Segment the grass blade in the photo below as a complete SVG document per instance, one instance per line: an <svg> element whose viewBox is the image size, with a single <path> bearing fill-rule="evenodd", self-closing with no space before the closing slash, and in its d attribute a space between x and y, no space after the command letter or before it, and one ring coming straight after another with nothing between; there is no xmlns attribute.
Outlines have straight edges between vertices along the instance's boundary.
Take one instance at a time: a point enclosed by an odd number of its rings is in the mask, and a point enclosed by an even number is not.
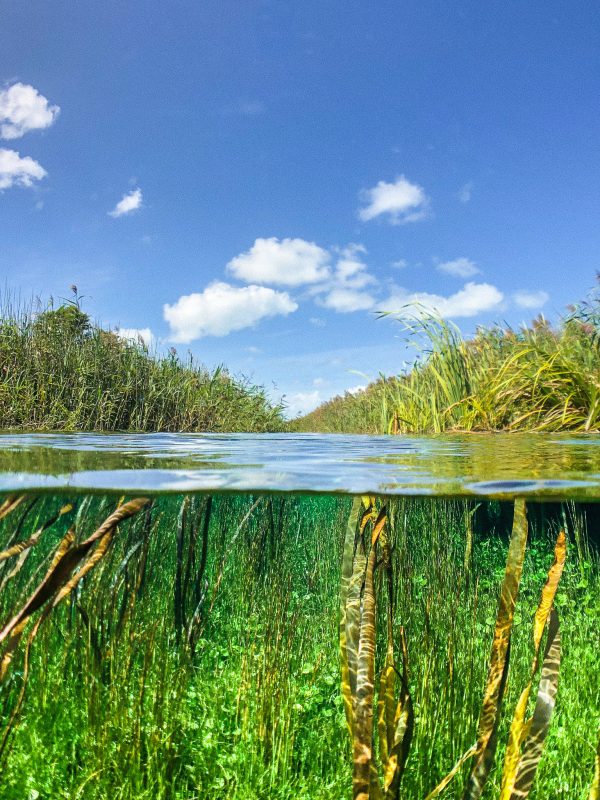
<svg viewBox="0 0 600 800"><path fill-rule="evenodd" d="M556 542L554 554L554 561L549 571L546 583L542 591L540 602L535 614L533 635L534 641L534 653L530 680L521 695L517 704L511 725L504 766L500 800L508 800L512 795L521 758L521 749L526 733L525 717L532 684L539 665L539 654L542 636L553 605L558 585L563 572L566 556L566 539L564 531L560 531Z"/></svg>
<svg viewBox="0 0 600 800"><path fill-rule="evenodd" d="M528 732L523 748L523 753L520 763L511 800L518 800L527 798L531 789L542 753L544 744L549 728L554 708L558 684L561 651L559 621L556 609L551 610L548 631L548 638L536 704L532 719L525 725Z"/></svg>
<svg viewBox="0 0 600 800"><path fill-rule="evenodd" d="M353 778L353 800L373 800L370 793L373 746L373 718L375 639L375 606L374 574L376 559L376 548L373 544L369 553L365 578L358 653L356 698L355 709L353 759L354 763Z"/></svg>
<svg viewBox="0 0 600 800"><path fill-rule="evenodd" d="M497 738L497 729L508 671L511 632L516 602L524 561L528 531L525 500L517 499L514 505L514 520L496 622L488 675L482 706L478 731L475 761L464 795L464 800L478 800L482 793L494 760Z"/></svg>
<svg viewBox="0 0 600 800"><path fill-rule="evenodd" d="M354 551L357 528L361 505L360 497L354 497L351 512L347 523L345 535L342 559L341 576L339 640L341 669L341 687L347 724L351 737L353 730L353 695L351 686L348 654L347 623L347 606L350 587L353 571Z"/></svg>
<svg viewBox="0 0 600 800"><path fill-rule="evenodd" d="M600 800L600 738L599 740L596 752L595 763L595 772L593 782L590 791L588 800Z"/></svg>

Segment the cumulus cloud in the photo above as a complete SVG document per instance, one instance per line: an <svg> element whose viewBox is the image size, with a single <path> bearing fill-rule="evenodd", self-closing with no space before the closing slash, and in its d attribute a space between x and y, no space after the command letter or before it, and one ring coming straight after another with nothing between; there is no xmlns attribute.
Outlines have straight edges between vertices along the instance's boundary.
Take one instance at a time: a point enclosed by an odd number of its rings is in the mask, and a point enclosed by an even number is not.
<svg viewBox="0 0 600 800"><path fill-rule="evenodd" d="M353 395L357 395L366 390L367 386L368 385L362 384L360 384L346 389L346 393Z"/></svg>
<svg viewBox="0 0 600 800"><path fill-rule="evenodd" d="M449 296L445 296L423 292L410 292L400 287L396 288L390 297L384 302L377 305L384 311L388 311L407 318L412 318L429 314L447 318L472 317L498 308L504 299L504 295L493 285L486 283L467 282L461 290Z"/></svg>
<svg viewBox="0 0 600 800"><path fill-rule="evenodd" d="M264 318L280 315L285 316L299 308L297 304L286 292L279 292L267 287L251 285L240 288L232 286L224 282L216 281L201 292L182 296L173 305L165 304L163 308L163 315L171 329L171 338L173 342L186 343L207 336L224 336L232 332L252 326Z"/></svg>
<svg viewBox="0 0 600 800"><path fill-rule="evenodd" d="M361 289L368 285L377 283L376 279L368 273L367 265L361 259L361 254L366 254L366 249L363 245L355 244L351 244L342 250L339 258L336 264L333 278L335 282L348 288L357 289Z"/></svg>
<svg viewBox="0 0 600 800"><path fill-rule="evenodd" d="M124 340L136 343L142 342L146 347L150 347L153 343L155 338L151 330L150 328L117 328L115 332L118 337Z"/></svg>
<svg viewBox="0 0 600 800"><path fill-rule="evenodd" d="M316 390L309 392L301 392L293 393L284 397L284 401L286 405L286 412L289 417L294 417L306 414L315 409L321 402L320 392Z"/></svg>
<svg viewBox="0 0 600 800"><path fill-rule="evenodd" d="M523 290L513 293L513 300L518 307L526 309L535 309L543 307L549 299L548 293L542 290L535 291Z"/></svg>
<svg viewBox="0 0 600 800"><path fill-rule="evenodd" d="M418 221L426 217L428 212L429 200L422 187L411 182L402 175L391 184L380 180L376 186L362 191L362 196L366 204L359 212L359 218L364 221L368 221L385 214L392 224L401 224Z"/></svg>
<svg viewBox="0 0 600 800"><path fill-rule="evenodd" d="M141 189L138 188L126 194L122 198L116 205L115 208L108 212L110 217L117 218L135 211L141 207L143 198Z"/></svg>
<svg viewBox="0 0 600 800"><path fill-rule="evenodd" d="M0 137L8 140L19 138L29 131L44 129L50 126L59 114L60 108L56 105L49 105L48 100L32 86L18 82L0 92Z"/></svg>
<svg viewBox="0 0 600 800"><path fill-rule="evenodd" d="M373 296L368 293L351 289L347 289L342 287L335 287L320 301L322 305L337 312L345 313L371 309L375 304L375 300Z"/></svg>
<svg viewBox="0 0 600 800"><path fill-rule="evenodd" d="M36 161L30 157L21 157L17 151L0 148L0 191L14 186L31 187L35 181L43 179L47 174L46 170Z"/></svg>
<svg viewBox="0 0 600 800"><path fill-rule="evenodd" d="M479 269L473 261L465 257L461 257L450 261L442 262L437 265L437 269L441 271L456 277L467 278L480 273Z"/></svg>
<svg viewBox="0 0 600 800"><path fill-rule="evenodd" d="M346 313L371 309L375 303L374 297L365 289L370 286L376 285L377 281L368 271L367 265L361 260L361 255L366 253L366 249L361 244L352 244L341 250L330 280L324 284L315 288L315 293L326 293L319 301L321 305L341 313Z"/></svg>
<svg viewBox="0 0 600 800"><path fill-rule="evenodd" d="M327 279L330 273L329 269L330 255L328 251L311 242L298 238L285 238L281 240L275 237L256 239L253 246L247 251L233 258L227 265L227 271L237 279L254 283L293 286L312 284Z"/></svg>

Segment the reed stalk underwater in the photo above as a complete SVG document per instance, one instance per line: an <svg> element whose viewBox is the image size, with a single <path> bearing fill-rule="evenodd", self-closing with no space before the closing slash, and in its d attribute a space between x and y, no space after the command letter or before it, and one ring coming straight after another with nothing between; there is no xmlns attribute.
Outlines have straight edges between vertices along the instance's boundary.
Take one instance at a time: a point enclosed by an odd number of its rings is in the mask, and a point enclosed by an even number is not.
<svg viewBox="0 0 600 800"><path fill-rule="evenodd" d="M326 798L548 798L597 798L597 735L600 711L596 647L600 634L600 581L597 554L590 550L577 508L565 505L564 529L527 523L524 503L517 502L511 541L472 529L473 504L465 501L367 498L197 495L146 498L29 496L5 498L0 507L0 659L1 798L10 798Z"/></svg>

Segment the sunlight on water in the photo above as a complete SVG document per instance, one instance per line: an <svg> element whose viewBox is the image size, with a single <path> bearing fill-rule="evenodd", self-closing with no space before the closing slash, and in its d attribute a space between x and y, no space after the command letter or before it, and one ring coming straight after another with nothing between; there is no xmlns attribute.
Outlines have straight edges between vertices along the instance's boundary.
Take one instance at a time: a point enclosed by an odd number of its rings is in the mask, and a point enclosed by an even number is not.
<svg viewBox="0 0 600 800"><path fill-rule="evenodd" d="M457 435L430 437L293 434L35 434L0 434L0 491L143 491L147 493L176 492L299 492L363 494L515 497L525 494L533 499L592 499L600 495L600 436L529 434Z"/></svg>

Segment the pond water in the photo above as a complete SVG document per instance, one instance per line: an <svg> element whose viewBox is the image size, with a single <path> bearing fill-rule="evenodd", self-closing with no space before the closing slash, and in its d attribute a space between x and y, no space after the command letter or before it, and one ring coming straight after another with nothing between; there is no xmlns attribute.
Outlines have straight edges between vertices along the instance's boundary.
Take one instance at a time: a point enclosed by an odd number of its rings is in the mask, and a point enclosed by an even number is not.
<svg viewBox="0 0 600 800"><path fill-rule="evenodd" d="M600 497L600 435L495 434L491 435L446 435L434 437L291 434L104 434L1 434L0 439L0 491L142 491L148 493L173 492L277 492L455 496L529 496L533 499L595 499Z"/></svg>
<svg viewBox="0 0 600 800"><path fill-rule="evenodd" d="M501 784L512 781L520 799L599 800L593 789L600 720L600 566L599 561L600 437L526 434L423 437L382 436L145 434L135 435L0 433L0 800L107 800L344 800L433 800L446 775L453 774L442 797L499 800ZM505 762L510 729L524 691L529 691L528 717L511 776Z"/></svg>

